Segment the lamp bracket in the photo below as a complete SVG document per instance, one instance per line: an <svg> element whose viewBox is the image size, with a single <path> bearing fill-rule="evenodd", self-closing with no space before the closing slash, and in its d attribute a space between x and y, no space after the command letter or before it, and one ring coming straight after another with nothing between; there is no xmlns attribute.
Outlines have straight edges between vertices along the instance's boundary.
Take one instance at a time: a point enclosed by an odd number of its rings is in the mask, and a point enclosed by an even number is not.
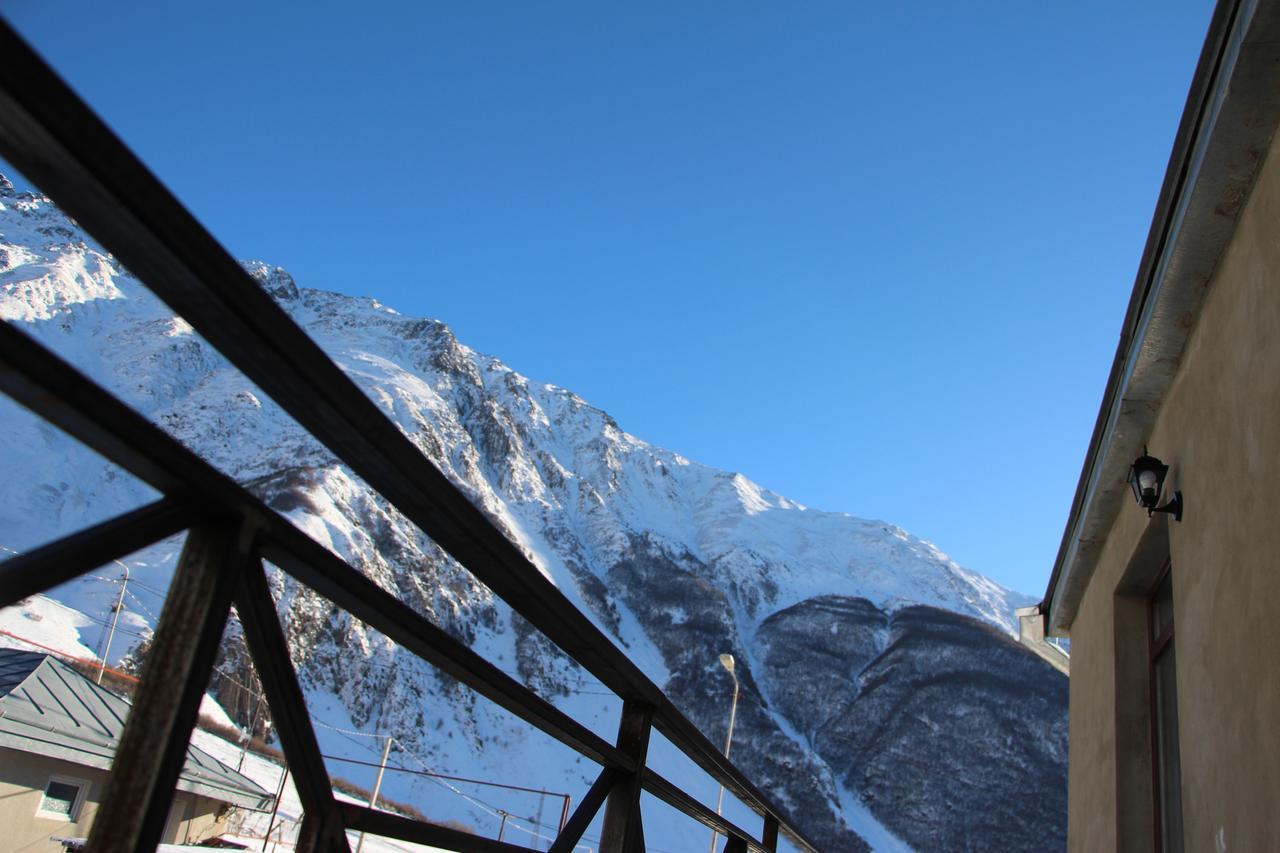
<svg viewBox="0 0 1280 853"><path fill-rule="evenodd" d="M1181 522L1183 510L1183 500L1181 491L1175 491L1173 497L1165 506L1156 508L1148 508L1148 518L1154 513L1165 513L1173 515L1175 521Z"/></svg>

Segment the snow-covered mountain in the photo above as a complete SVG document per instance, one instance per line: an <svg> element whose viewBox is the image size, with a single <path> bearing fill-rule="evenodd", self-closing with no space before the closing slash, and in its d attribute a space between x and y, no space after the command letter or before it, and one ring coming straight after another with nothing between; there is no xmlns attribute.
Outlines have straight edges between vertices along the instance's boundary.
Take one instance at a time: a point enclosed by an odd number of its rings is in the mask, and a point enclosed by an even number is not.
<svg viewBox="0 0 1280 853"><path fill-rule="evenodd" d="M1029 601L952 562L939 549L895 526L801 506L736 474L715 470L627 434L611 417L565 389L528 380L498 360L467 348L440 322L403 316L375 300L301 288L280 268L248 261L245 268L428 456L529 554L538 568L612 636L714 742L725 736L732 683L716 656L733 653L742 687L733 759L829 849L1054 850L1065 835L1066 680L1012 641L1013 609ZM55 350L406 602L605 736L614 736L619 703L356 478L44 198L17 192L4 180L0 190L0 314ZM395 733L407 765L582 796L596 769L484 702L281 574L272 578L291 643L329 753L366 760L377 743L352 733ZM0 546L19 551L151 500L151 490L6 400L0 403L6 477L0 480ZM390 796L495 835L498 809L512 813L506 837L534 845L555 821L546 798L504 799L491 788L459 793L407 773L387 776ZM173 540L128 560L140 593L127 602L113 660L147 633L181 542ZM673 851L707 844L707 831L654 805L645 827L651 849ZM108 613L118 589L94 576L60 588L52 596L89 615ZM716 788L661 741L653 746L656 767L713 803ZM246 677L234 627L227 636L224 667ZM399 274L390 258L362 287ZM749 827L757 820L731 803L725 813ZM80 627L86 645L96 646L98 624Z"/></svg>

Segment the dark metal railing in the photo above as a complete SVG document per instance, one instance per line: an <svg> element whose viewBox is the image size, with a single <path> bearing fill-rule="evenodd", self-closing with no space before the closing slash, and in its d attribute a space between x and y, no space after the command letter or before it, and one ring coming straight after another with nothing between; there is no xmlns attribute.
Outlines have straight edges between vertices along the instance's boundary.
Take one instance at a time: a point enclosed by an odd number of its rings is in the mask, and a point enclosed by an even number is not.
<svg viewBox="0 0 1280 853"><path fill-rule="evenodd" d="M600 766L600 774L549 849L568 853L604 805L600 850L636 853L644 848L639 796L647 792L727 838L726 851L774 851L780 831L803 850L818 848L675 708L666 695L541 573L375 406L5 22L0 23L0 153L46 191L128 269L350 469L624 702L616 740L608 742L457 641L302 532L250 493L14 326L0 323L0 390L162 493L163 499L0 564L0 607L8 606L181 531L189 531L90 839L91 851L153 850L160 837L196 714L231 607L235 606L304 809L299 851L347 850L346 831L360 831L457 850L512 851L527 849L335 800L263 571L265 559L411 652ZM654 728L764 820L758 837L724 819L645 765L650 734Z"/></svg>

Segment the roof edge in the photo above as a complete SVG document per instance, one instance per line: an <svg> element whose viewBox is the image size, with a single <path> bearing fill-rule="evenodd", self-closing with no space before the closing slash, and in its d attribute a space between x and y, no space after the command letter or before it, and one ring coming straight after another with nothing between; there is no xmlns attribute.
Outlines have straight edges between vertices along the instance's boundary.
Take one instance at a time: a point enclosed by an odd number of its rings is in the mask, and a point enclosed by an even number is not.
<svg viewBox="0 0 1280 853"><path fill-rule="evenodd" d="M1197 315L1207 288L1230 241L1262 163L1280 115L1273 105L1275 86L1280 85L1280 6L1278 0L1219 0L1192 81L1117 346L1117 350L1045 596L1040 605L1051 635L1067 636L1108 532L1128 490L1124 475L1156 420L1192 330L1178 318Z"/></svg>
<svg viewBox="0 0 1280 853"><path fill-rule="evenodd" d="M15 668L22 674L0 698L0 747L16 751L65 761L82 766L109 772L113 767L119 742L119 731L129 714L130 704L127 700L96 684L53 653L0 649L0 658L17 659L21 665ZM232 768L207 751L191 743L176 783L177 790L209 797L252 809L264 809L273 799L272 794L246 775ZM86 714L94 714L71 685L78 685L102 704L99 712L110 716L96 727L77 723L74 731L42 717L44 712L32 714L19 707L8 707L14 700L9 694L29 681L46 667L58 671L64 687L51 689L66 691L63 696L53 695L54 702L60 704L63 715L75 722L75 714L69 707L78 704ZM25 702L35 704L29 695Z"/></svg>

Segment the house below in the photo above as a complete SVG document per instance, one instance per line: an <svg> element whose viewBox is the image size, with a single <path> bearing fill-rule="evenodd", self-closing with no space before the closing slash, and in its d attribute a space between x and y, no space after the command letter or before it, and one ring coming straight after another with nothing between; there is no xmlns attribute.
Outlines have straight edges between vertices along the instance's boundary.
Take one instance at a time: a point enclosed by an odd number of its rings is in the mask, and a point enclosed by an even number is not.
<svg viewBox="0 0 1280 853"><path fill-rule="evenodd" d="M55 839L88 836L130 707L128 702L92 682L66 664L47 654L0 648L0 826L5 830L4 848L31 853L59 853L64 845ZM192 745L180 775L172 807L161 840L167 843L192 844L214 838L224 832L232 808L259 810L270 808L272 794Z"/></svg>

